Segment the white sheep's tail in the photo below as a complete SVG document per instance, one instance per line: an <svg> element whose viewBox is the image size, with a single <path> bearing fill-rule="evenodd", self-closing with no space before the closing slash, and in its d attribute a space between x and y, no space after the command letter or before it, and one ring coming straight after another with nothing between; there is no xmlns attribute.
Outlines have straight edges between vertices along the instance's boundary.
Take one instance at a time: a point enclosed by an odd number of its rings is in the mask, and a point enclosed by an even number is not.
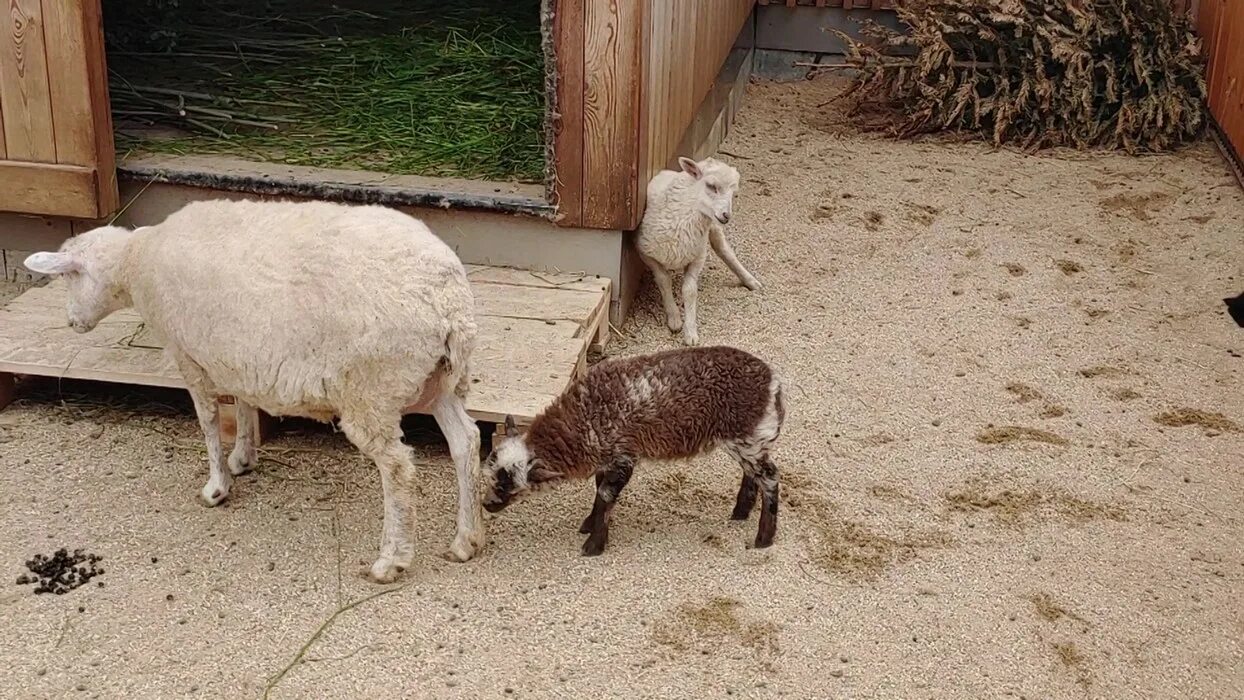
<svg viewBox="0 0 1244 700"><path fill-rule="evenodd" d="M450 321L450 328L445 340L446 352L443 359L445 366L447 389L451 386L455 394L461 398L465 398L468 392L470 383L470 357L474 349L477 333L477 325L472 318L458 318Z"/></svg>

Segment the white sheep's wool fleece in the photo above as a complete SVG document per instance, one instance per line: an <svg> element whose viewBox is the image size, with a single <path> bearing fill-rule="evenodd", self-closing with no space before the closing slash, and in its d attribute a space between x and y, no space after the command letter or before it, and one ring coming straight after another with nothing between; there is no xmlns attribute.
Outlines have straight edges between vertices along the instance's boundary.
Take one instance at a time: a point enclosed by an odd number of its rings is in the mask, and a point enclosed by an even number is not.
<svg viewBox="0 0 1244 700"><path fill-rule="evenodd" d="M453 329L474 340L473 299L462 264L453 251L419 221L398 211L378 206L356 207L323 202L262 202L216 200L189 204L160 224L119 235L116 229L93 230L68 241L61 252L87 260L116 259L114 286L168 342L202 367L218 393L234 395L269 413L327 419L357 397L346 386L367 386L369 410L411 404L440 359L458 350L445 345Z"/></svg>

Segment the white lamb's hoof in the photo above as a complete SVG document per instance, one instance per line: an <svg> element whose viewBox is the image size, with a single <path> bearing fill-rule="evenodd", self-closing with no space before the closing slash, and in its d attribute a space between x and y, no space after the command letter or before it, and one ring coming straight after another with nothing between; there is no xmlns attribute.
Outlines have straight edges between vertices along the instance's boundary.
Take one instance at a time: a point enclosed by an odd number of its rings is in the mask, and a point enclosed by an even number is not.
<svg viewBox="0 0 1244 700"><path fill-rule="evenodd" d="M222 483L210 479L203 488L200 495L203 502L209 507L215 507L224 501L228 497L230 489L230 485Z"/></svg>
<svg viewBox="0 0 1244 700"><path fill-rule="evenodd" d="M763 286L756 278L751 278L743 282L744 286L751 291L757 291L762 290Z"/></svg>
<svg viewBox="0 0 1244 700"><path fill-rule="evenodd" d="M469 561L476 553L477 547L467 535L459 534L451 544L443 556L450 561L463 562Z"/></svg>
<svg viewBox="0 0 1244 700"><path fill-rule="evenodd" d="M382 557L373 563L369 571L369 576L373 582L384 584L393 582L399 577L406 567L398 565L394 560Z"/></svg>
<svg viewBox="0 0 1244 700"><path fill-rule="evenodd" d="M228 459L228 465L231 473L235 476L239 476L249 473L257 460L256 451L253 448L243 453L235 451L231 453Z"/></svg>
<svg viewBox="0 0 1244 700"><path fill-rule="evenodd" d="M684 333L682 338L684 345L689 346L695 346L699 344L699 339L697 333Z"/></svg>
<svg viewBox="0 0 1244 700"><path fill-rule="evenodd" d="M680 317L672 316L667 316L667 325L671 332L679 332L683 327L682 319Z"/></svg>

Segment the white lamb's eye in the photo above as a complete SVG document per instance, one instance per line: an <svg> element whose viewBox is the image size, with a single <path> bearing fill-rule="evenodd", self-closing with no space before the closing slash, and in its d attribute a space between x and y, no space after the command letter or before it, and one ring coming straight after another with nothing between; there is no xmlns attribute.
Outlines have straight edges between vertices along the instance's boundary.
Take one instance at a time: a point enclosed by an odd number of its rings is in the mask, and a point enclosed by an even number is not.
<svg viewBox="0 0 1244 700"><path fill-rule="evenodd" d="M714 184L709 184L707 187L710 193L717 194L719 191L719 187Z"/></svg>

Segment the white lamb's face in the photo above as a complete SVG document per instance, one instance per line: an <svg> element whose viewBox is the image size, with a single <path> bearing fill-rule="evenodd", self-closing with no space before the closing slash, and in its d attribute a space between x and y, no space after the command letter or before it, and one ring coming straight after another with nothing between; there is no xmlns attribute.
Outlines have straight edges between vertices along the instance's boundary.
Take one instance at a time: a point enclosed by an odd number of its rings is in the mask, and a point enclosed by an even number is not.
<svg viewBox="0 0 1244 700"><path fill-rule="evenodd" d="M115 270L126 239L131 234L128 230L116 227L103 227L86 232L66 241L58 252L40 252L29 256L24 263L27 268L37 273L61 277L64 281L68 292L66 309L68 325L81 334L94 329L103 318L129 305L128 298L115 282Z"/></svg>
<svg viewBox="0 0 1244 700"><path fill-rule="evenodd" d="M723 225L729 223L733 214L732 210L734 197L739 188L740 177L736 168L712 158L708 158L697 163L686 159L680 159L680 164L684 171L696 178L699 191L699 208L701 213Z"/></svg>

